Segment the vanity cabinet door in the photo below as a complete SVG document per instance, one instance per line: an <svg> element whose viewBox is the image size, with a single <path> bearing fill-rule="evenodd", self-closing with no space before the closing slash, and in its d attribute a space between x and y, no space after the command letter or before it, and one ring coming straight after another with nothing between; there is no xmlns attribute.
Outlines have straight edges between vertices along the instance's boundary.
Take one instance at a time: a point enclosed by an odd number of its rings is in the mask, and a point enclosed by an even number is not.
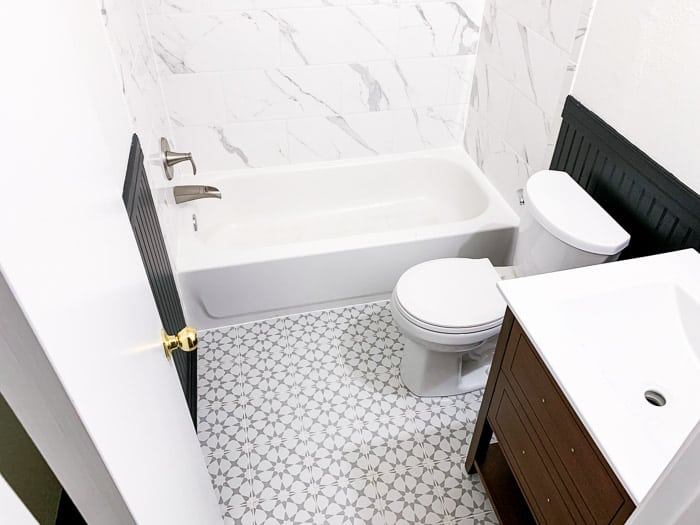
<svg viewBox="0 0 700 525"><path fill-rule="evenodd" d="M557 525L583 523L568 495L559 489L560 482L553 477L546 465L546 456L542 454L541 446L532 437L533 433L526 419L520 417L521 409L504 381L499 381L489 413L489 417L508 462L511 466L532 510L538 523Z"/></svg>
<svg viewBox="0 0 700 525"><path fill-rule="evenodd" d="M532 346L519 327L510 336L516 338L516 343L504 359L503 370L510 383L518 390L518 398L522 400L536 433L545 445L553 461L559 462L558 471L560 471L570 493L575 496L579 508L588 523L601 524L611 523L626 501L625 495L602 458L598 455L585 431Z"/></svg>

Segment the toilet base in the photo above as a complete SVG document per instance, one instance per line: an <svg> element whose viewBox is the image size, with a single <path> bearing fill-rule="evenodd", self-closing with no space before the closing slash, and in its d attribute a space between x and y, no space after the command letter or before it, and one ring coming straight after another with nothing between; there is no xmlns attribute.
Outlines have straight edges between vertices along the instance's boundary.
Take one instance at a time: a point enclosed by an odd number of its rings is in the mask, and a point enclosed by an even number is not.
<svg viewBox="0 0 700 525"><path fill-rule="evenodd" d="M481 389L485 387L491 362L495 348L497 335L470 346L463 351L449 352L431 350L409 339L406 342L400 368L402 380L407 388L415 395L421 397L436 397L456 395Z"/></svg>

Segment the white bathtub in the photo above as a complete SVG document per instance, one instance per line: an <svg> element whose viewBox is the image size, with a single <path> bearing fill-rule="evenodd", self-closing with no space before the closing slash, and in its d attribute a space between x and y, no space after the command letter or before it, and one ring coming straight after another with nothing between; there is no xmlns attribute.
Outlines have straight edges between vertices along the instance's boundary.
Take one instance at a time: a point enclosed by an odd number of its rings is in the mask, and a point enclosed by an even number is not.
<svg viewBox="0 0 700 525"><path fill-rule="evenodd" d="M206 199L179 205L177 269L188 322L201 329L296 312L388 298L399 276L412 265L437 257L488 257L495 265L508 265L519 219L463 150L456 148L419 153L301 166L199 175L188 183L212 185L222 190L222 200Z"/></svg>

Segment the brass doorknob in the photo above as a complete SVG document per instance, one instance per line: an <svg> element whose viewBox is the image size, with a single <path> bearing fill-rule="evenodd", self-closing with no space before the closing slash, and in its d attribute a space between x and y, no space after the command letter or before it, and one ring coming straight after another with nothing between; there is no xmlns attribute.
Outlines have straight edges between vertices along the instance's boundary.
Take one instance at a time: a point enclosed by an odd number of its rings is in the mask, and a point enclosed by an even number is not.
<svg viewBox="0 0 700 525"><path fill-rule="evenodd" d="M161 335L163 346L167 359L170 360L173 352L174 351L179 348L186 352L190 352L196 350L198 345L197 329L187 326L186 326L175 335L168 335L165 330L161 329Z"/></svg>

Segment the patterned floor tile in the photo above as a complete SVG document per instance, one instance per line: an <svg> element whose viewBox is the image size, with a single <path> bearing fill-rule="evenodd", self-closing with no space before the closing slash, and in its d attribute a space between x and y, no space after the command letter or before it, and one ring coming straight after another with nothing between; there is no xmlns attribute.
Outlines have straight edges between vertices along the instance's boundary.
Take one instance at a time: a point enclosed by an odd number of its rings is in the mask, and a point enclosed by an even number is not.
<svg viewBox="0 0 700 525"><path fill-rule="evenodd" d="M239 395L243 394L251 398L256 397L263 397L267 392L271 392L289 391L294 384L294 372L295 366L292 361L288 356L279 356L279 359L256 360L246 360L239 366L240 374L242 379L239 389Z"/></svg>
<svg viewBox="0 0 700 525"><path fill-rule="evenodd" d="M362 477L342 483L321 487L316 497L318 512L326 518L325 523L333 523L357 525L371 524L376 525L384 525L385 502L378 493L375 483Z"/></svg>
<svg viewBox="0 0 700 525"><path fill-rule="evenodd" d="M276 438L289 439L296 437L303 428L297 412L299 408L297 397L290 392L277 392L269 396L249 398L246 405L247 427L247 436L249 441L256 444L266 443Z"/></svg>
<svg viewBox="0 0 700 525"><path fill-rule="evenodd" d="M226 360L218 363L214 366L205 369L202 374L198 379L198 406L206 405L210 405L215 402L226 403L236 402L238 398L243 391L243 385L241 379L241 367L235 360Z"/></svg>
<svg viewBox="0 0 700 525"><path fill-rule="evenodd" d="M275 499L279 497L279 492L283 490L290 494L306 493L312 481L311 472L307 460L307 447L305 442L297 438L284 440L277 438L266 444L255 446L251 452L249 457L252 479L252 493L260 499Z"/></svg>
<svg viewBox="0 0 700 525"><path fill-rule="evenodd" d="M210 456L218 451L239 449L243 447L247 440L247 425L245 415L246 406L236 403L198 408L198 435L202 449L206 456Z"/></svg>
<svg viewBox="0 0 700 525"><path fill-rule="evenodd" d="M307 440L307 447L313 481L320 486L335 485L339 484L346 485L349 480L365 477L365 470L360 467L365 457L362 450L364 442L361 432L348 427L329 434L325 433L311 435Z"/></svg>
<svg viewBox="0 0 700 525"><path fill-rule="evenodd" d="M445 512L443 500L435 490L435 482L433 472L424 466L415 467L382 474L377 484L379 493L385 498L386 503L385 520L386 524L404 523L437 524L445 519Z"/></svg>
<svg viewBox="0 0 700 525"><path fill-rule="evenodd" d="M450 518L442 523L441 525L499 525L499 522L494 512L490 512L485 514L459 518Z"/></svg>
<svg viewBox="0 0 700 525"><path fill-rule="evenodd" d="M301 408L300 416L302 428L312 434L322 432L332 433L343 428L352 427L356 414L354 399L349 396L350 389L339 384L336 388L329 388L318 391L311 395L303 393L297 397Z"/></svg>
<svg viewBox="0 0 700 525"><path fill-rule="evenodd" d="M198 354L199 364L199 368L208 368L215 364L231 359L239 353L240 340L238 336L238 329L235 327L225 327L220 329L205 331L199 339Z"/></svg>
<svg viewBox="0 0 700 525"><path fill-rule="evenodd" d="M230 506L242 505L246 499L252 495L252 488L250 462L248 454L241 450L228 452L221 457L209 458L208 470L211 476L214 489L219 499L220 503Z"/></svg>
<svg viewBox="0 0 700 525"><path fill-rule="evenodd" d="M424 463L425 458L422 446L414 433L394 427L387 433L373 433L367 441L369 448L367 455L369 464L372 470L382 473L417 467Z"/></svg>
<svg viewBox="0 0 700 525"><path fill-rule="evenodd" d="M452 517L466 517L484 513L493 510L478 475L468 475L464 467L464 462L461 458L459 462L441 462L436 464L434 469L436 484L444 493L445 511Z"/></svg>
<svg viewBox="0 0 700 525"><path fill-rule="evenodd" d="M260 510L257 523L267 525L279 525L308 524L313 523L316 512L316 501L314 497L307 493L291 493L283 490L278 493L277 499L260 501Z"/></svg>
<svg viewBox="0 0 700 525"><path fill-rule="evenodd" d="M207 331L202 334L198 366L198 436L226 524L297 524L350 525L383 524L488 525L497 522L479 479L464 472L463 462L479 409L482 392L444 398L418 398L406 389L399 374L404 341L392 318L387 301L296 315Z"/></svg>

